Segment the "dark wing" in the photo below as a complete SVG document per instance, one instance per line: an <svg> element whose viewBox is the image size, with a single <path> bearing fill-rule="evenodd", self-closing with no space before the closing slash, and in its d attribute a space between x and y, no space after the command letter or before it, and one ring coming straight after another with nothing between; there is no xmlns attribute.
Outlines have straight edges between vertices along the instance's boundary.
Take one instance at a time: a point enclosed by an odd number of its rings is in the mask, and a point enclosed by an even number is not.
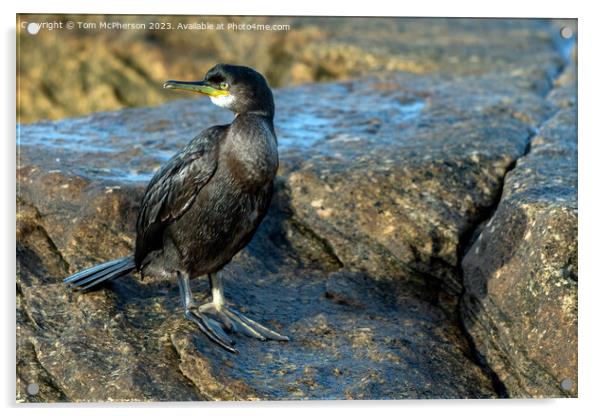
<svg viewBox="0 0 602 416"><path fill-rule="evenodd" d="M166 226L183 215L192 204L200 190L208 183L217 168L218 150L220 140L228 126L214 126L204 131L173 157L156 173L148 185L143 198L137 221L137 235L135 253L135 264L139 268L147 254L162 247L163 241L163 232Z"/></svg>

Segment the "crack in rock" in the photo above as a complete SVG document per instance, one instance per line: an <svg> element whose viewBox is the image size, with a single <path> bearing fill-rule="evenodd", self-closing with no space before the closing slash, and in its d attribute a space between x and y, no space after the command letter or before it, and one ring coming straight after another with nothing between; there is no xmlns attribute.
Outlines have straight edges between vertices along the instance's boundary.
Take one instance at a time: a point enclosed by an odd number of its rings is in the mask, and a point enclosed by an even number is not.
<svg viewBox="0 0 602 416"><path fill-rule="evenodd" d="M493 376L502 391L512 397L576 397L576 306L577 286L566 280L576 275L576 115L573 100L558 100L557 96L566 96L565 90L576 92L574 79L565 75L572 72L574 63L556 77L552 84L562 83L546 93L546 98L556 103L557 109L538 126L525 153L506 174L498 203L492 209L486 221L476 228L462 261L463 279L466 287L459 310L474 353ZM571 380L570 389L564 389L561 382L566 379ZM547 236L549 232L554 233L551 243Z"/></svg>

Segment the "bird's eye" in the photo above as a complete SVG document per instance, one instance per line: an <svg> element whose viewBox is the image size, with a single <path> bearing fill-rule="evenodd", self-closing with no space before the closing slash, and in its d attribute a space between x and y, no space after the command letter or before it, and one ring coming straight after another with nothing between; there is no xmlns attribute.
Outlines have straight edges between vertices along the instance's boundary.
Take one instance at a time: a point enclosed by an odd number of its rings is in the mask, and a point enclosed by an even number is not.
<svg viewBox="0 0 602 416"><path fill-rule="evenodd" d="M221 82L219 86L221 90L227 90L229 88L229 84L226 82Z"/></svg>

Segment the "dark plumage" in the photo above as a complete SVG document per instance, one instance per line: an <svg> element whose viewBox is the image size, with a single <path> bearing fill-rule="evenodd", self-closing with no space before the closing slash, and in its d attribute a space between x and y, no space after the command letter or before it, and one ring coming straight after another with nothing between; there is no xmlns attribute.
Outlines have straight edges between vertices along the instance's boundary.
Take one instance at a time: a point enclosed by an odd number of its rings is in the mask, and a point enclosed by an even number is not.
<svg viewBox="0 0 602 416"><path fill-rule="evenodd" d="M267 212L271 201L273 180L278 167L277 141L273 126L274 102L270 88L262 75L248 67L220 64L210 70L203 81L195 82L166 81L164 88L188 90L208 95L215 104L229 109L237 115L231 124L211 127L203 131L163 166L154 176L148 185L143 198L137 222L137 235L134 255L95 266L66 278L65 282L76 289L87 289L137 270L143 275L157 274L178 279L186 317L196 323L209 338L228 350L234 352L233 342L223 330L236 331L261 339L289 340L287 338L251 320L227 305L224 298L221 280L217 274L250 240ZM213 298L212 302L198 306L194 305L188 279L209 275Z"/></svg>

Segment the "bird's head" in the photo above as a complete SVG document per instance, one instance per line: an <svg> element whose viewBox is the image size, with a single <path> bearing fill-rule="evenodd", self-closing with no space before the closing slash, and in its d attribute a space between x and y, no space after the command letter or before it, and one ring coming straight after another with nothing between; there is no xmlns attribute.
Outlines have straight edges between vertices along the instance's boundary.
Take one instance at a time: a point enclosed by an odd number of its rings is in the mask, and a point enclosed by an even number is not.
<svg viewBox="0 0 602 416"><path fill-rule="evenodd" d="M209 96L212 102L217 105L228 109L238 114L255 113L269 117L274 117L274 103L272 93L265 78L258 72L249 67L224 64L218 64L209 70L202 81L167 81L163 84L163 88L185 90Z"/></svg>

